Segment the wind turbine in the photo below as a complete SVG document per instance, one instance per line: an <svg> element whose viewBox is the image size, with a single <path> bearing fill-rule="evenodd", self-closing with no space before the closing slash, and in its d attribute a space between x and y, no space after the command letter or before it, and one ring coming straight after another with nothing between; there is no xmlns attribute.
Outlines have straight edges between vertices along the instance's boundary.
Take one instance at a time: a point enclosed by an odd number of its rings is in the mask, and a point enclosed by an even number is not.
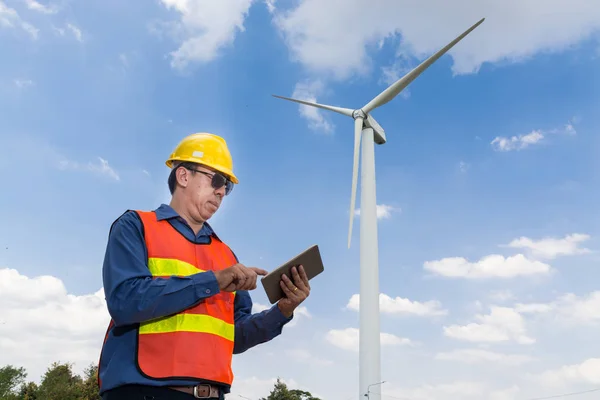
<svg viewBox="0 0 600 400"><path fill-rule="evenodd" d="M392 100L416 78L438 59L483 22L483 18L447 45L383 91L361 108L353 109L320 104L276 95L274 97L339 113L354 118L354 154L348 238L348 249L350 247L353 223L358 173L359 150L362 150L360 216L360 292L359 315L360 319L359 342L359 398L368 395L368 386L381 381L380 357L379 280L375 169L374 143L381 145L387 141L384 130L371 115L372 111ZM375 393L369 395L376 400L380 399L379 394Z"/></svg>

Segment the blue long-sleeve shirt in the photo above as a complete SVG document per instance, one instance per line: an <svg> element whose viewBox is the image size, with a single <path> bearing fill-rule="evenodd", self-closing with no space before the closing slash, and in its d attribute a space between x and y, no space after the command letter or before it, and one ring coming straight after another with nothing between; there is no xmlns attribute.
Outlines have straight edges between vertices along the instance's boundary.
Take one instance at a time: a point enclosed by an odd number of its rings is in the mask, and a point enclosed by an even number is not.
<svg viewBox="0 0 600 400"><path fill-rule="evenodd" d="M153 279L148 268L148 259L141 221L136 213L128 211L116 220L110 229L103 267L103 282L108 311L112 319L113 326L109 329L100 359L99 371L101 383L100 393L124 384L137 384L170 386L195 385L197 381L154 381L146 378L137 370L136 361L137 323L179 312L196 304L202 299L220 292L219 285L213 272L209 271L185 277L174 277ZM234 306L235 332L234 353L239 354L257 345L268 341L281 334L283 326L292 319L284 316L276 305L259 313L252 314L252 301L248 291L236 291ZM172 226L189 240L196 243L207 243L210 236L215 234L209 224L205 223L196 236L190 226L170 206L163 204L155 210L158 220L168 220ZM228 392L229 388L223 387L224 392Z"/></svg>

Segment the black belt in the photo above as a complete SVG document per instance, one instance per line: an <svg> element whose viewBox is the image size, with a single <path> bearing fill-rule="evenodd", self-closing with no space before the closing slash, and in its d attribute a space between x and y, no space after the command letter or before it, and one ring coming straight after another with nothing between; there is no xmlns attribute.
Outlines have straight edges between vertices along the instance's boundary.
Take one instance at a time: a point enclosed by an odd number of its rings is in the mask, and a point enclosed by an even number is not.
<svg viewBox="0 0 600 400"><path fill-rule="evenodd" d="M200 384L193 386L169 386L169 388L175 390L190 394L199 399L205 399L220 398L221 392L219 388L208 384Z"/></svg>

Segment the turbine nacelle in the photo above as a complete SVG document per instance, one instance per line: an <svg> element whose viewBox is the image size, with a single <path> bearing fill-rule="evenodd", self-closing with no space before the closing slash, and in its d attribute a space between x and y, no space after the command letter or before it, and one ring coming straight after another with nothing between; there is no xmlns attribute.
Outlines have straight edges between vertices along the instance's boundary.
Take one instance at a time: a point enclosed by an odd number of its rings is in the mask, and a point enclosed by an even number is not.
<svg viewBox="0 0 600 400"><path fill-rule="evenodd" d="M368 128L372 128L374 131L374 142L380 145L385 143L386 141L385 131L381 126L371 115L366 113L361 109L357 109L352 112L352 118L356 120L357 118L361 118L363 121L363 129Z"/></svg>

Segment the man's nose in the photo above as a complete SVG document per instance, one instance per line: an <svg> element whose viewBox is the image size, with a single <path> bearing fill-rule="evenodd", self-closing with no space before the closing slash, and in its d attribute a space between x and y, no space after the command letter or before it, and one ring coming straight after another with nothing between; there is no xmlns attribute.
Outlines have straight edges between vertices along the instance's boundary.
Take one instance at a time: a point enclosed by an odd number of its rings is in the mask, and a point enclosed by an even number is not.
<svg viewBox="0 0 600 400"><path fill-rule="evenodd" d="M218 194L222 199L225 196L226 186L224 185L218 189L215 190L216 194Z"/></svg>

